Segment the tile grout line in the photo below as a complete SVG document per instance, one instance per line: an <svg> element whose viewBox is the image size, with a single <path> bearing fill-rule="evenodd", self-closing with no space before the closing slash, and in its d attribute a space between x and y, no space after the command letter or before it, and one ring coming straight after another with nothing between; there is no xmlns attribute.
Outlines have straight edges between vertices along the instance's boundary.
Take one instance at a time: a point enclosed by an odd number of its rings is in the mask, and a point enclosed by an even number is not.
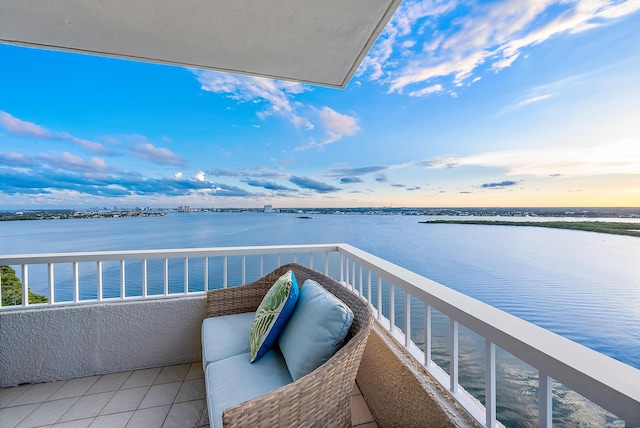
<svg viewBox="0 0 640 428"><path fill-rule="evenodd" d="M101 394L104 393L113 392L112 396L99 410L96 416L93 417L92 424L99 417L101 413L108 404L114 398L116 394L125 383L131 376L135 372L131 370L131 372L123 382L117 390L111 391L105 391L97 393L91 394L82 394L75 403L83 397ZM92 385L86 390L88 391L97 383L106 375L100 375ZM54 425L62 422L59 421L71 410L71 406L66 412L57 419ZM80 420L84 418L79 419L74 420ZM71 420L66 422L72 422Z"/></svg>

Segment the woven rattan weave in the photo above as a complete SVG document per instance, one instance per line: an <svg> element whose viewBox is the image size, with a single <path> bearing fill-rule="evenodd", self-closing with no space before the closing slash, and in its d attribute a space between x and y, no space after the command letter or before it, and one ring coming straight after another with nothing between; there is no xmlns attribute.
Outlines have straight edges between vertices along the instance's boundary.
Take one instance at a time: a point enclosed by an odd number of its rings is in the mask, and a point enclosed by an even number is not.
<svg viewBox="0 0 640 428"><path fill-rule="evenodd" d="M342 347L323 365L309 374L292 383L263 395L226 409L223 413L223 427L351 427L351 394L358 369L373 322L373 315L367 303L338 282L316 271L298 264L286 264L254 282L240 286L209 291L207 295L207 316L210 317L255 311L267 291L280 276L292 268L300 286L308 278L316 281L350 307L354 314L353 323Z"/></svg>

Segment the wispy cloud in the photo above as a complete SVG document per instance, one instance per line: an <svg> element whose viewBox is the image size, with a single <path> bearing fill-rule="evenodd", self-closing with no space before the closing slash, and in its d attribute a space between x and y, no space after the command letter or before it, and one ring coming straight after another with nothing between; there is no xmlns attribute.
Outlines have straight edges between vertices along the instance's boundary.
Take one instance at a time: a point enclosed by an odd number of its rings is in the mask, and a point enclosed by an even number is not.
<svg viewBox="0 0 640 428"><path fill-rule="evenodd" d="M297 128L309 131L316 129L315 123L319 123L321 131L325 134L321 137L314 137L309 143L295 147L296 152L315 147L320 148L326 145L339 141L342 137L355 135L360 129L356 117L340 113L327 106L319 107L305 104L295 100L296 96L304 92L312 90L310 86L297 83L252 76L238 75L202 70L191 70L201 85L202 90L223 95L241 103L250 102L266 105L264 109L256 114L262 121L272 116L282 116Z"/></svg>
<svg viewBox="0 0 640 428"><path fill-rule="evenodd" d="M343 136L351 136L356 134L360 129L356 118L349 115L339 113L332 109L325 106L319 112L319 118L322 125L326 132L326 137L318 141L313 140L311 143L296 147L296 151L306 150L312 148L321 148L329 144L334 143L342 139Z"/></svg>
<svg viewBox="0 0 640 428"><path fill-rule="evenodd" d="M361 178L352 176L353 177L344 177L340 178L340 183L343 184L363 183L363 181Z"/></svg>
<svg viewBox="0 0 640 428"><path fill-rule="evenodd" d="M180 156L174 153L168 149L157 147L150 143L145 142L143 143L139 143L130 148L130 153L134 156L161 165L168 165L185 166L185 160Z"/></svg>
<svg viewBox="0 0 640 428"><path fill-rule="evenodd" d="M553 96L553 94L544 94L546 95L535 96L519 102L513 106L513 110L523 106L545 100Z"/></svg>
<svg viewBox="0 0 640 428"><path fill-rule="evenodd" d="M499 182L485 183L480 186L481 188L490 189L496 189L515 186L519 184L519 182L517 181L508 180L506 181Z"/></svg>
<svg viewBox="0 0 640 428"><path fill-rule="evenodd" d="M0 164L12 168L36 168L43 167L53 169L63 170L71 172L93 172L106 171L110 170L103 159L96 157L86 160L76 155L66 152L52 152L50 153L42 153L28 156L23 154L15 153L0 153Z"/></svg>
<svg viewBox="0 0 640 428"><path fill-rule="evenodd" d="M440 1L424 2L415 0L404 2L358 71L358 76L367 76L372 80L387 84L390 92L403 93L408 87L410 96L425 96L459 86L477 81L480 68L498 71L511 66L521 55L524 49L543 43L555 37L579 33L608 24L614 20L640 10L640 2L633 0L622 1L604 0L506 0L495 2L472 2ZM417 36L427 31L432 32L431 41L423 44L416 43Z"/></svg>
<svg viewBox="0 0 640 428"><path fill-rule="evenodd" d="M290 175L279 170L275 170L264 167L256 167L254 168L237 169L223 168L216 168L207 172L211 175L216 176L239 177L247 179L258 179L281 180L289 181Z"/></svg>
<svg viewBox="0 0 640 428"><path fill-rule="evenodd" d="M0 111L0 124L9 132L16 135L46 139L50 139L53 138L53 134L44 128L31 122L21 120L4 111Z"/></svg>
<svg viewBox="0 0 640 428"><path fill-rule="evenodd" d="M278 183L266 180L249 179L245 181L248 185L256 187L261 187L268 190L278 191L285 192L297 192L297 190L288 187L283 185L278 184Z"/></svg>
<svg viewBox="0 0 640 428"><path fill-rule="evenodd" d="M96 154L108 154L109 151L103 144L96 142L76 137L66 132L54 132L32 122L22 120L4 111L0 111L0 125L8 132L15 135L48 140L67 141L71 142L79 146Z"/></svg>
<svg viewBox="0 0 640 428"><path fill-rule="evenodd" d="M194 74L200 83L203 90L224 95L239 102L257 102L266 104L266 108L257 114L263 119L269 116L276 115L284 117L298 128L313 129L314 125L306 118L300 115L291 100L291 96L310 90L308 86L296 82L281 81L259 77L233 74L202 70L193 70Z"/></svg>
<svg viewBox="0 0 640 428"><path fill-rule="evenodd" d="M440 168L452 168L466 166L479 166L499 168L505 170L505 175L527 175L541 177L556 177L561 178L623 174L640 175L640 152L638 148L640 141L632 140L626 140L577 149L565 148L553 148L518 150L489 152L460 157L443 158L432 161L416 162L413 167Z"/></svg>
<svg viewBox="0 0 640 428"><path fill-rule="evenodd" d="M349 168L345 166L334 166L329 169L326 175L329 177L355 176L360 176L381 171L388 168L384 166L372 166L353 168ZM380 177L384 174L379 174Z"/></svg>
<svg viewBox="0 0 640 428"><path fill-rule="evenodd" d="M214 169L209 171L209 175L217 176L236 177L240 175L238 171L233 169L223 168L216 168Z"/></svg>
<svg viewBox="0 0 640 428"><path fill-rule="evenodd" d="M290 178L290 182L291 182L302 188L306 189L313 190L319 193L329 193L336 192L340 190L340 188L306 177L293 176Z"/></svg>

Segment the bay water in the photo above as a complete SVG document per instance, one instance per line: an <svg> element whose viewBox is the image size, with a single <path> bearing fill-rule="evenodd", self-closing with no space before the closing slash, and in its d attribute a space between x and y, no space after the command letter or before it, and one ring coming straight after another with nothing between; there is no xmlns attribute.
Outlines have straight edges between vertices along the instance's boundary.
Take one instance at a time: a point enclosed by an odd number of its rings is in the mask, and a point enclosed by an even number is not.
<svg viewBox="0 0 640 428"><path fill-rule="evenodd" d="M315 215L306 220L294 214L272 213L204 213L172 213L158 217L111 218L0 222L0 254L21 254L230 246L331 243L348 243L507 312L568 338L636 368L640 368L640 238L547 228L450 224L419 224L430 217L393 215ZM498 418L507 426L537 427L537 372L504 351L498 350ZM554 387L554 422L562 426L616 426L621 422L561 385ZM484 401L484 341L466 328L460 328L460 384L480 400ZM448 319L436 312L433 322L433 359L445 369L448 363ZM47 295L46 282L30 282L32 292ZM105 284L105 293L118 292L118 284ZM421 333L417 327L415 341L420 346Z"/></svg>

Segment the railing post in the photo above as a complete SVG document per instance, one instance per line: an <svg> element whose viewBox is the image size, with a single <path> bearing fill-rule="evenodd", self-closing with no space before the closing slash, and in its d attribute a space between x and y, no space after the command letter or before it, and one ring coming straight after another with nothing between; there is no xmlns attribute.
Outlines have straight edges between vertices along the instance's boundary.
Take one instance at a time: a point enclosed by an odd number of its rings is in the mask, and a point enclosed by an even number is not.
<svg viewBox="0 0 640 428"><path fill-rule="evenodd" d="M341 283L344 282L344 264L345 256L341 254L340 257L340 281Z"/></svg>
<svg viewBox="0 0 640 428"><path fill-rule="evenodd" d="M394 284L391 283L389 287L389 318L390 324L389 329L392 334L393 334L394 330L395 320L395 288Z"/></svg>
<svg viewBox="0 0 640 428"><path fill-rule="evenodd" d="M29 290L28 283L28 265L24 264L22 266L22 306L26 306L25 307L29 305L29 301L28 290Z"/></svg>
<svg viewBox="0 0 640 428"><path fill-rule="evenodd" d="M486 425L488 428L492 428L496 426L496 349L495 344L486 339L485 338L486 345L485 368L485 399L486 421Z"/></svg>
<svg viewBox="0 0 640 428"><path fill-rule="evenodd" d="M404 325L405 331L405 346L408 350L411 340L410 336L411 328L411 323L410 319L411 315L410 304L410 295L408 291L405 291L405 321Z"/></svg>
<svg viewBox="0 0 640 428"><path fill-rule="evenodd" d="M382 316L382 278L378 274L377 283L377 319L380 320Z"/></svg>
<svg viewBox="0 0 640 428"><path fill-rule="evenodd" d="M164 258L164 294L166 297L169 293L169 273L168 266L169 266L168 262L168 258Z"/></svg>
<svg viewBox="0 0 640 428"><path fill-rule="evenodd" d="M148 288L147 267L147 259L143 259L142 262L142 293L143 297L147 297L148 293Z"/></svg>
<svg viewBox="0 0 640 428"><path fill-rule="evenodd" d="M351 281L351 290L355 292L355 294L357 294L356 275L356 264L355 260L352 260L351 273L352 280Z"/></svg>
<svg viewBox="0 0 640 428"><path fill-rule="evenodd" d="M327 252L325 252L325 272L324 272L327 277L329 273L329 253Z"/></svg>
<svg viewBox="0 0 640 428"><path fill-rule="evenodd" d="M424 363L427 368L431 368L431 343L432 345L431 322L432 324L431 317L432 309L430 305L424 303L424 359Z"/></svg>
<svg viewBox="0 0 640 428"><path fill-rule="evenodd" d="M204 260L204 269L203 276L204 274L203 283L203 288L204 292L207 292L209 288L208 286L209 270L209 257L205 255Z"/></svg>
<svg viewBox="0 0 640 428"><path fill-rule="evenodd" d="M74 302L78 302L79 300L79 269L78 264L77 262L73 262L73 296Z"/></svg>
<svg viewBox="0 0 640 428"><path fill-rule="evenodd" d="M98 301L102 301L103 299L103 282L102 265L102 261L97 261L96 264L97 286L98 288L97 293Z"/></svg>
<svg viewBox="0 0 640 428"><path fill-rule="evenodd" d="M242 280L241 284L246 284L246 257L244 254L242 257Z"/></svg>
<svg viewBox="0 0 640 428"><path fill-rule="evenodd" d="M454 394L458 392L458 340L459 326L457 321L451 319L450 322L450 385L450 391Z"/></svg>
<svg viewBox="0 0 640 428"><path fill-rule="evenodd" d="M315 253L311 252L309 254L309 268L313 270L313 258L314 254Z"/></svg>
<svg viewBox="0 0 640 428"><path fill-rule="evenodd" d="M260 277L263 277L264 275L264 255L261 255L260 258Z"/></svg>
<svg viewBox="0 0 640 428"><path fill-rule="evenodd" d="M54 304L55 302L54 276L54 267L53 263L48 263L48 277L49 299L49 304Z"/></svg>
<svg viewBox="0 0 640 428"><path fill-rule="evenodd" d="M372 301L371 297L372 285L372 274L371 270L368 270L367 275L367 300L371 305Z"/></svg>
<svg viewBox="0 0 640 428"><path fill-rule="evenodd" d="M538 424L539 428L551 428L553 419L552 410L552 388L553 380L548 376L539 371L539 420Z"/></svg>
<svg viewBox="0 0 640 428"><path fill-rule="evenodd" d="M188 294L189 277L188 274L189 268L188 257L185 257L184 260L184 294Z"/></svg>
<svg viewBox="0 0 640 428"><path fill-rule="evenodd" d="M126 294L125 285L126 278L125 275L125 260L120 260L120 298L123 299L125 298L125 292Z"/></svg>
<svg viewBox="0 0 640 428"><path fill-rule="evenodd" d="M227 288L228 286L227 268L228 260L228 256L224 256L223 259L223 288Z"/></svg>
<svg viewBox="0 0 640 428"><path fill-rule="evenodd" d="M363 295L363 267L361 264L359 267L359 293L362 298Z"/></svg>

